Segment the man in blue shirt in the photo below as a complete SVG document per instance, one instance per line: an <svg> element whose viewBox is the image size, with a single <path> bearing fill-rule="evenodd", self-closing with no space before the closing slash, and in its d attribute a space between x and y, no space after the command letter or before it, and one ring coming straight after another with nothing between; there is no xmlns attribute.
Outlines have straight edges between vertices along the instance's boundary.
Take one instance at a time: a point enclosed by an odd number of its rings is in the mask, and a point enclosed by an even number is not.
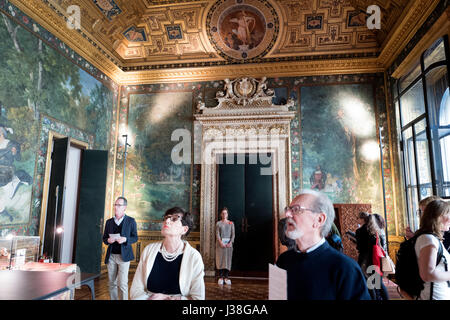
<svg viewBox="0 0 450 320"><path fill-rule="evenodd" d="M288 300L371 300L365 279L358 264L352 259L331 247L325 239L329 233L334 220L335 214L332 203L325 194L311 190L304 190L284 209L287 220L286 236L296 241L296 247L281 254L277 261L277 266L287 271L287 280Z"/></svg>

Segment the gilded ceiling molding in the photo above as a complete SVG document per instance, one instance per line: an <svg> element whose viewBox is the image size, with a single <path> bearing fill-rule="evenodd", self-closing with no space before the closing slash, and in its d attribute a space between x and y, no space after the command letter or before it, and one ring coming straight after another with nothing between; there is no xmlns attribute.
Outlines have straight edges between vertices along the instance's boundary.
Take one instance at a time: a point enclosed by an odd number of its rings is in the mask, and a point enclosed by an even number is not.
<svg viewBox="0 0 450 320"><path fill-rule="evenodd" d="M392 34L388 36L388 39L383 47L378 59L380 64L387 68L390 66L401 51L408 43L433 11L439 2L439 0L414 0L409 6L404 9L406 13L403 19L399 23L398 25L392 28Z"/></svg>
<svg viewBox="0 0 450 320"><path fill-rule="evenodd" d="M49 4L42 0L10 0L14 5L65 43L91 64L100 70L119 85L125 85L159 83L167 83L177 81L198 81L221 80L238 76L267 77L309 76L314 75L368 73L382 72L388 68L439 3L439 0L411 0L403 15L388 37L378 58L373 57L340 59L333 60L328 58L313 60L268 62L204 67L180 68L133 71L123 71L127 66L136 64L137 61L126 63L112 51L99 43L91 34L82 27L81 31L67 28L64 15L57 7L52 8ZM205 14L198 18L204 25L205 21ZM208 10L211 4L207 3L203 10ZM206 33L204 29L199 33L204 37ZM207 51L212 48L205 46Z"/></svg>
<svg viewBox="0 0 450 320"><path fill-rule="evenodd" d="M97 47L80 33L77 30L68 28L64 19L40 0L29 0L25 1L17 0L10 0L10 2L62 41L90 63L100 70L118 84L119 82L120 74L123 73L118 66L105 55L99 51L99 47L113 58L115 56L105 48L101 46L97 43Z"/></svg>
<svg viewBox="0 0 450 320"><path fill-rule="evenodd" d="M383 72L385 68L377 62L377 58L368 58L364 59L351 59L329 60L307 61L284 62L237 65L229 65L217 67L189 68L154 70L131 72L123 72L120 80L120 84L125 85L130 85L160 83L206 81L222 80L228 78L245 77L245 76L258 78L263 77L280 77L326 75L341 74L372 73Z"/></svg>

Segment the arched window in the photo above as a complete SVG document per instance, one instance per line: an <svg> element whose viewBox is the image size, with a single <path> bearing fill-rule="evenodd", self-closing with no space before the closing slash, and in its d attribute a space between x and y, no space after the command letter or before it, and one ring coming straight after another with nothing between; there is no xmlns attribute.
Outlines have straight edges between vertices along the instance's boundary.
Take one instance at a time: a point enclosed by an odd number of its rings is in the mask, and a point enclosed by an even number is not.
<svg viewBox="0 0 450 320"><path fill-rule="evenodd" d="M449 88L447 88L442 98L441 103L439 109L439 126L441 127L450 125L450 103L449 92Z"/></svg>
<svg viewBox="0 0 450 320"><path fill-rule="evenodd" d="M443 96L439 109L439 125L440 137L439 141L441 150L442 165L444 190L444 195L450 195L450 105L449 88L447 88Z"/></svg>

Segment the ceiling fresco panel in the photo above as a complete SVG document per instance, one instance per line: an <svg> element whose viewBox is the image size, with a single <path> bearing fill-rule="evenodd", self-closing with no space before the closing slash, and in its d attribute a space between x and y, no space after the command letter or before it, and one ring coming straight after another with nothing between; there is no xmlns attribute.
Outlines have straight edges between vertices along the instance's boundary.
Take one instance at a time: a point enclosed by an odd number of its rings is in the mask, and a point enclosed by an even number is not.
<svg viewBox="0 0 450 320"><path fill-rule="evenodd" d="M98 49L105 58L112 61L123 71L165 68L176 59L178 67L186 68L198 66L198 63L208 65L229 65L239 63L257 63L324 59L331 54L349 58L362 56L375 57L379 55L392 30L405 16L405 9L419 7L410 3L425 2L429 0L244 0L77 0L46 0L42 2L43 10L53 11L62 19L68 19L67 8L71 5L80 6L82 18L80 34ZM375 4L381 8L382 17L381 30L369 30L366 25L367 7ZM14 0L11 2L34 3L38 0Z"/></svg>

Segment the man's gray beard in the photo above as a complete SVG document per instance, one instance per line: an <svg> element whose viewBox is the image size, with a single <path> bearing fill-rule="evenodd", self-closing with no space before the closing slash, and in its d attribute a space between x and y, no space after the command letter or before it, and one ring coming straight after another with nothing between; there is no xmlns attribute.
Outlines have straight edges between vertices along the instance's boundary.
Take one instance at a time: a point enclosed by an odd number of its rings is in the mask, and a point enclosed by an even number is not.
<svg viewBox="0 0 450 320"><path fill-rule="evenodd" d="M302 237L303 235L303 234L300 230L296 229L291 231L286 230L286 232L285 232L287 237L293 240L296 240ZM295 221L294 221L290 219L285 222L287 223L291 223L296 227Z"/></svg>

